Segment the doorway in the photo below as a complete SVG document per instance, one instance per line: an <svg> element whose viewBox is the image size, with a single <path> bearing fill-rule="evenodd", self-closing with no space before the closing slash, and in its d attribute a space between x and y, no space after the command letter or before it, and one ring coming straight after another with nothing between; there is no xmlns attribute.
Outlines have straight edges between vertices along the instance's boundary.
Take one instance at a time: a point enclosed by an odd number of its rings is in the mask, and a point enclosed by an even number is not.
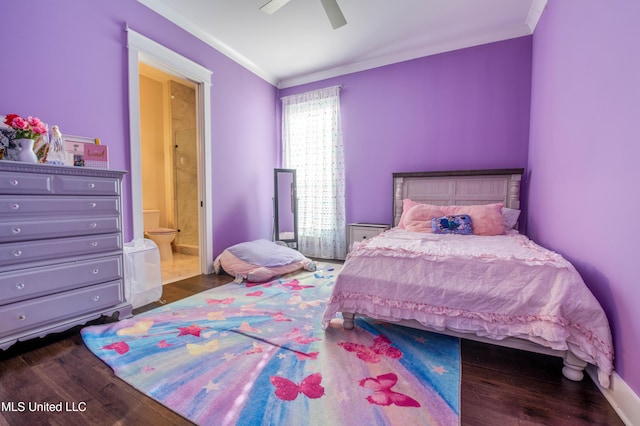
<svg viewBox="0 0 640 426"><path fill-rule="evenodd" d="M140 101L140 68L144 67L167 74L175 80L192 84L195 91L195 126L186 131L180 127L177 135L163 128L161 139L166 141L169 134L169 154L162 162L164 168L172 168L171 164L177 157L170 146L195 133L196 147L195 158L188 168L196 174L196 178L190 179L190 187L197 189L197 201L190 222L196 222L200 273L205 274L213 273L212 211L211 192L211 130L210 103L211 71L191 61L127 27L129 92L130 154L131 210L134 239L144 238L143 207L142 135ZM174 224L179 224L181 219L177 218L174 195L173 200L174 205L165 209L167 217L173 215ZM163 178L166 186L175 186L175 177L181 173L170 173L172 182L167 182L167 175Z"/></svg>
<svg viewBox="0 0 640 426"><path fill-rule="evenodd" d="M140 93L140 109L143 223L146 228L150 226L176 230L171 245L172 256L168 259L162 259L161 264L163 285L173 282L200 274L200 264L198 206L198 186L193 183L198 181L197 159L196 104L196 84L163 72L144 63L139 63ZM158 223L148 223L151 217Z"/></svg>

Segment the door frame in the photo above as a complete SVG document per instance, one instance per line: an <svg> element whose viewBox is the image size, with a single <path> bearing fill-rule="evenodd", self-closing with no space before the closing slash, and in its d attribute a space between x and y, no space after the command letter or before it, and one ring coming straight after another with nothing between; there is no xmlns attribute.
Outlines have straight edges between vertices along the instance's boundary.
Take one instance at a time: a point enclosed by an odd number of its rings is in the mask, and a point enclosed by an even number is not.
<svg viewBox="0 0 640 426"><path fill-rule="evenodd" d="M213 273L213 257L211 178L211 71L127 27L129 100L130 164L131 199L132 204L133 234L134 239L144 238L142 195L142 172L141 159L139 61L169 74L194 82L196 86L197 155L199 208L198 217L200 264L200 271L204 274Z"/></svg>

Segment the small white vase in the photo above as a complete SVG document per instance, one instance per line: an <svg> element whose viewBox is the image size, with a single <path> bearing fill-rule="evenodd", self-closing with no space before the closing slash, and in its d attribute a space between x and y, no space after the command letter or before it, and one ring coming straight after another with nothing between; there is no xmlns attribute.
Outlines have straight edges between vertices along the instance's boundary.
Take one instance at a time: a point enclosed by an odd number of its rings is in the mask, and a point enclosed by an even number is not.
<svg viewBox="0 0 640 426"><path fill-rule="evenodd" d="M22 162L37 163L38 161L37 157L33 149L35 140L31 139L16 139L15 142L22 148L18 154L18 160Z"/></svg>

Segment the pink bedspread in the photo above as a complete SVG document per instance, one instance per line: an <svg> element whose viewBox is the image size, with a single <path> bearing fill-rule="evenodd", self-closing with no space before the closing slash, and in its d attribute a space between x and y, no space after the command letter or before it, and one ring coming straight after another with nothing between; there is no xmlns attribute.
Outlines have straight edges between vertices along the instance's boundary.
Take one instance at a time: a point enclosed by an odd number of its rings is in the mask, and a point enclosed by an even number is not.
<svg viewBox="0 0 640 426"><path fill-rule="evenodd" d="M339 312L352 312L387 321L412 319L437 330L447 329L500 340L509 337L522 338L556 350L569 350L581 359L598 367L598 378L603 387L608 387L612 370L613 350L609 324L604 311L573 266L561 256L536 244L518 232L492 237L469 235L441 235L411 232L395 228L360 244L349 255L337 279L323 317L324 327Z"/></svg>

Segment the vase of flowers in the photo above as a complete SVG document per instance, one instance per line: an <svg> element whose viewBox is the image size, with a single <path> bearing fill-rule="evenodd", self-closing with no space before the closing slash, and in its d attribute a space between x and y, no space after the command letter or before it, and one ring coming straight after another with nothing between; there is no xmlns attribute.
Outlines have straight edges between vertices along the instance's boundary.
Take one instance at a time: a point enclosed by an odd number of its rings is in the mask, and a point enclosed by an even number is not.
<svg viewBox="0 0 640 426"><path fill-rule="evenodd" d="M16 143L20 146L20 151L18 154L18 161L24 162L35 163L39 162L37 156L33 150L34 145L35 141L34 139L24 138L19 139L15 139Z"/></svg>
<svg viewBox="0 0 640 426"><path fill-rule="evenodd" d="M37 118L29 116L25 119L15 114L8 114L5 119L4 124L14 130L13 140L21 149L18 155L18 161L37 163L38 159L33 150L34 143L37 138L48 133L47 125Z"/></svg>

